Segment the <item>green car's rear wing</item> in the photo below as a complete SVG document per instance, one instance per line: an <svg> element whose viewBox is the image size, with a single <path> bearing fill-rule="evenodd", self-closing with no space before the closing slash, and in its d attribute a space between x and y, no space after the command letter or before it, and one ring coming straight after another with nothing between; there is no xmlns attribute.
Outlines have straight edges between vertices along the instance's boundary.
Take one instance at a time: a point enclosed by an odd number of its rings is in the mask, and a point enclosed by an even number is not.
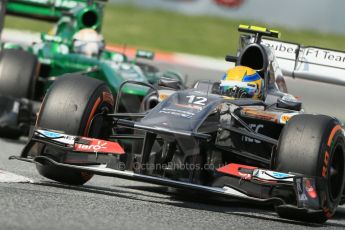
<svg viewBox="0 0 345 230"><path fill-rule="evenodd" d="M77 7L93 6L99 2L105 2L108 0L95 0L97 1L89 0L7 0L7 4L6 9L7 14L26 17L32 18L36 18L49 21L57 21L65 14L69 12L73 9Z"/></svg>
<svg viewBox="0 0 345 230"><path fill-rule="evenodd" d="M24 17L29 18L33 18L46 21L57 22L65 16L72 18L76 22L74 27L76 30L86 28L91 28L100 31L102 22L103 12L103 3L101 2L106 2L108 0L7 0L6 9L6 14Z"/></svg>

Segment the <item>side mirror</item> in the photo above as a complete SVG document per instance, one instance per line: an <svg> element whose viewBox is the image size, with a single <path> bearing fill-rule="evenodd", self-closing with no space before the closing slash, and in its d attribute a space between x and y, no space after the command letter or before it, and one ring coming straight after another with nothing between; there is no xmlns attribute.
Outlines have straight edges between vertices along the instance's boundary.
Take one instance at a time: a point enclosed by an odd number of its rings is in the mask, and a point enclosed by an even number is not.
<svg viewBox="0 0 345 230"><path fill-rule="evenodd" d="M280 108L292 110L296 111L300 111L302 108L302 102L298 101L290 100L284 100L284 96L282 99L278 99L277 102L277 107Z"/></svg>
<svg viewBox="0 0 345 230"><path fill-rule="evenodd" d="M136 54L136 58L138 58L152 60L154 59L155 53L150 51L138 50L137 50Z"/></svg>
<svg viewBox="0 0 345 230"><path fill-rule="evenodd" d="M181 82L177 79L165 78L160 78L158 82L158 86L166 87L169 88L179 90L182 88Z"/></svg>
<svg viewBox="0 0 345 230"><path fill-rule="evenodd" d="M21 45L13 43L9 43L5 42L7 43L0 43L0 48L1 46L0 50L5 49L12 49L23 50L23 47Z"/></svg>
<svg viewBox="0 0 345 230"><path fill-rule="evenodd" d="M238 59L238 57L237 56L227 55L226 54L225 60L228 62L235 62L236 63Z"/></svg>
<svg viewBox="0 0 345 230"><path fill-rule="evenodd" d="M59 43L63 43L64 41L61 37L47 34L48 33L41 33L41 39L42 41L51 42Z"/></svg>

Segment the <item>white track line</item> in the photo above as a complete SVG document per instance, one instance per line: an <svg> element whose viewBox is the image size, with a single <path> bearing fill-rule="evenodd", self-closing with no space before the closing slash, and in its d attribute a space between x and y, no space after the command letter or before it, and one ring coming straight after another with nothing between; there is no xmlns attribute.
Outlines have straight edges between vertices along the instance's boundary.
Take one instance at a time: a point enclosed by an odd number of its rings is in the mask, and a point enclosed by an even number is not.
<svg viewBox="0 0 345 230"><path fill-rule="evenodd" d="M34 183L34 181L32 179L19 175L6 171L0 170L0 183Z"/></svg>

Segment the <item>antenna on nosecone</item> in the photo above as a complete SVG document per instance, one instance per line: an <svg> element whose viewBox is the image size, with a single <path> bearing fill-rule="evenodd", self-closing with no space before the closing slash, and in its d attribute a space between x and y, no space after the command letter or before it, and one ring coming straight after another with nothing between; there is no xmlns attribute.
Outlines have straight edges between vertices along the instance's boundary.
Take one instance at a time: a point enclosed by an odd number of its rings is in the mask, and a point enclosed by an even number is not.
<svg viewBox="0 0 345 230"><path fill-rule="evenodd" d="M207 92L207 99L208 101L209 89L210 91L211 80L209 80L209 82Z"/></svg>

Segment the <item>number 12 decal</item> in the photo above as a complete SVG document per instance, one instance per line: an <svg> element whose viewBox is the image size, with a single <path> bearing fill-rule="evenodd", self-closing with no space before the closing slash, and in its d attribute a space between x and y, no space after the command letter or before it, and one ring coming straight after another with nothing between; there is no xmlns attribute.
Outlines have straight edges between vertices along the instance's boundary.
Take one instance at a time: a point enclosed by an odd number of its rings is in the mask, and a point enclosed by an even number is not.
<svg viewBox="0 0 345 230"><path fill-rule="evenodd" d="M199 97L201 96L196 97L195 95L192 95L188 96L185 97L189 98L188 102L189 104L193 104L205 106L207 101L207 98L205 97Z"/></svg>

